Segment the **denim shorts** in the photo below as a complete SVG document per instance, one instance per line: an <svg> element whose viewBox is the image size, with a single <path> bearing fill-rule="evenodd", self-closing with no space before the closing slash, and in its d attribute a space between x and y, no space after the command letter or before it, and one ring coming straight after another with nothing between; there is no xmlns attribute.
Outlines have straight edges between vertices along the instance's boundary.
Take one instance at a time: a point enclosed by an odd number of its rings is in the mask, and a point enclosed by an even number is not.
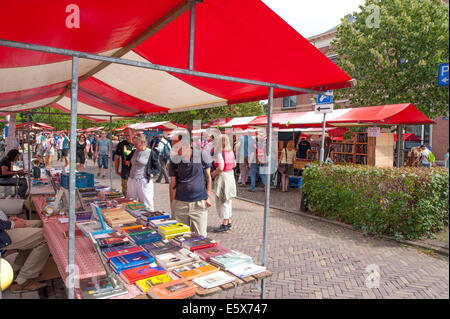
<svg viewBox="0 0 450 319"><path fill-rule="evenodd" d="M108 169L108 159L109 159L108 155L103 155L99 154L98 159L98 167L100 168L104 167L102 168Z"/></svg>

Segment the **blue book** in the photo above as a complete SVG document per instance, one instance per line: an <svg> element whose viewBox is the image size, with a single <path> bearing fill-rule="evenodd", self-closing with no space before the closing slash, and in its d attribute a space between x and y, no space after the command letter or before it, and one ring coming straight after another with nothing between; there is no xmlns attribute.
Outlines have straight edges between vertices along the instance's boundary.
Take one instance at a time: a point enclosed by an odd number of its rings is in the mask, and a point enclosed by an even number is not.
<svg viewBox="0 0 450 319"><path fill-rule="evenodd" d="M155 242L160 241L162 240L162 236L157 232L156 231L152 231L152 232L137 234L128 234L129 238L137 245L141 245Z"/></svg>
<svg viewBox="0 0 450 319"><path fill-rule="evenodd" d="M154 262L154 258L145 251L140 251L142 252L133 253L125 255L114 257L110 259L110 264L113 269L117 274L124 270L133 268L150 264Z"/></svg>
<svg viewBox="0 0 450 319"><path fill-rule="evenodd" d="M144 222L148 223L152 220L164 219L168 219L170 218L170 214L168 213L157 211L151 212L153 211L147 210L141 210L140 219Z"/></svg>

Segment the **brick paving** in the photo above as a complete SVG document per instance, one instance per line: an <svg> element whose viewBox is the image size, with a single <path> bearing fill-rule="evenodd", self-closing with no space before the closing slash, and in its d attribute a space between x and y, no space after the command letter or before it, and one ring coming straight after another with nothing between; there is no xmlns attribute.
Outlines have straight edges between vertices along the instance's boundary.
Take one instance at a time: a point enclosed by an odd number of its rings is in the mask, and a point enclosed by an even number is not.
<svg viewBox="0 0 450 319"><path fill-rule="evenodd" d="M274 273L266 282L266 297L273 299L332 299L349 298L365 299L418 298L422 299L439 298L449 298L449 262L448 257L427 254L415 248L390 241L369 237L364 237L357 232L310 218L277 210L271 208L269 217L268 268ZM214 207L210 208L208 220L208 235L226 247L241 251L252 256L257 263L261 263L263 239L263 206L235 199L233 205L232 229L225 233L215 233L210 231L220 223ZM253 299L261 297L259 291L249 283L205 298L232 298ZM168 184L155 184L155 208L169 211ZM40 298L66 298L61 280L48 281L48 287L39 294ZM380 271L379 284L378 288L367 288L366 281L369 275L365 269L371 265L376 265ZM3 298L32 298L38 295L23 296L14 295L6 291ZM119 186L119 179L115 176L113 184ZM109 179L102 179L102 183L109 184ZM260 190L252 194L264 193Z"/></svg>

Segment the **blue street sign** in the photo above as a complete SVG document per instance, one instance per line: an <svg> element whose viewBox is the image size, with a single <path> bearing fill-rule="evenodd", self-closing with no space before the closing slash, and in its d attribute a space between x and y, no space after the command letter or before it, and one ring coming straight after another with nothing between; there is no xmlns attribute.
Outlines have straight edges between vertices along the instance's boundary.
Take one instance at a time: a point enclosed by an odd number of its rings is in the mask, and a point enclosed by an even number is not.
<svg viewBox="0 0 450 319"><path fill-rule="evenodd" d="M441 86L449 86L449 63L444 63L439 65L438 80L438 85Z"/></svg>
<svg viewBox="0 0 450 319"><path fill-rule="evenodd" d="M331 95L332 96L320 95L320 94L317 96L317 100L316 104L332 104L333 102L333 96ZM331 90L329 91L326 92L328 93L333 94L333 91Z"/></svg>

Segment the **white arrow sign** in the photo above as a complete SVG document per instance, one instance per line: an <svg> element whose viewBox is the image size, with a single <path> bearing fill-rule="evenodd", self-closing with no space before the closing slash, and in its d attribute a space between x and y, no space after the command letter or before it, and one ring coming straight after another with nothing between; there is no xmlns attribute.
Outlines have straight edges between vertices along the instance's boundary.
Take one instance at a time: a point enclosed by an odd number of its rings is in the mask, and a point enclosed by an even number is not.
<svg viewBox="0 0 450 319"><path fill-rule="evenodd" d="M332 113L333 111L334 104L316 104L315 107L315 113L317 114Z"/></svg>

